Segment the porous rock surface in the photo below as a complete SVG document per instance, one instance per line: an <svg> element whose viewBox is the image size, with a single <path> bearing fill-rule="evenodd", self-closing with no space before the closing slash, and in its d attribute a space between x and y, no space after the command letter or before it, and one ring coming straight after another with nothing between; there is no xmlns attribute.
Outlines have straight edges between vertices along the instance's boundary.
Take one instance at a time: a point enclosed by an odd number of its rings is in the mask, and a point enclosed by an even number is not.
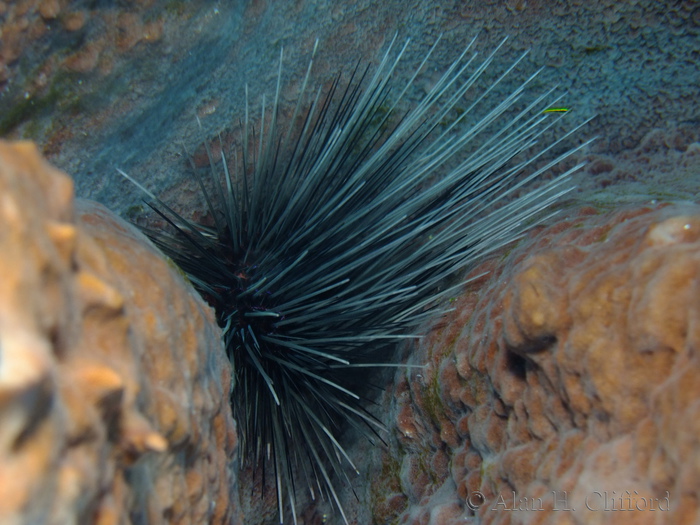
<svg viewBox="0 0 700 525"><path fill-rule="evenodd" d="M410 364L428 363L425 368L400 371L385 397L394 408L394 433L388 450L383 452L372 491L376 523L442 524L700 524L700 221L700 209L696 205L652 205L600 215L590 208L570 214L553 226L534 232L504 259L486 263L472 273L491 272L475 281L454 304L455 309L411 352Z"/></svg>
<svg viewBox="0 0 700 525"><path fill-rule="evenodd" d="M72 180L42 160L33 144L0 142L0 399L0 522L4 524L35 523L51 524L204 523L239 523L233 459L237 438L227 402L230 374L212 312L142 235L95 203L77 202L74 209Z"/></svg>

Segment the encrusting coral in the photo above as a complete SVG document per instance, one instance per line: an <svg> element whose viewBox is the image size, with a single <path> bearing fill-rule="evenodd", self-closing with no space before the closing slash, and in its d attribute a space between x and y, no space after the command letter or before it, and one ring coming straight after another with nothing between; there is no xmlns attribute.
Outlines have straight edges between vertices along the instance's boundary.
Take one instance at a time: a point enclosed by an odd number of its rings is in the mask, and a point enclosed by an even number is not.
<svg viewBox="0 0 700 525"><path fill-rule="evenodd" d="M700 208L694 205L653 205L599 215L591 208L579 210L557 224L533 233L505 259L485 263L473 273L492 272L455 301L455 311L412 353L411 362L428 362L426 369L403 371L386 399L395 406L397 438L382 463L397 462L396 469L385 469L377 487L394 481L392 494L377 499L376 511L388 518L403 515L402 522L441 524L472 518L486 524L532 523L553 524L633 523L638 524L699 523L700 472L697 439L700 429L700 355Z"/></svg>
<svg viewBox="0 0 700 525"><path fill-rule="evenodd" d="M239 518L233 465L237 439L227 400L231 376L221 347L220 332L209 309L143 236L98 204L78 201L74 209L72 180L42 160L33 144L0 142L0 298L0 521L5 524L128 523L137 516L149 523L237 523Z"/></svg>

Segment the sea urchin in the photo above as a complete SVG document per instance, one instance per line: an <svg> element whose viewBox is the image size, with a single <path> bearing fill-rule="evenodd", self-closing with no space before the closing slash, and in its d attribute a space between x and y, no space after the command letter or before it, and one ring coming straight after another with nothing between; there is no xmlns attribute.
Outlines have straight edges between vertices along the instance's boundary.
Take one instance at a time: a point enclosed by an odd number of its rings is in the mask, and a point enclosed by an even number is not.
<svg viewBox="0 0 700 525"><path fill-rule="evenodd" d="M231 404L240 432L242 461L274 476L281 523L286 500L296 523L295 492L303 488L331 499L348 522L334 485L354 464L340 442L339 432L348 424L369 433L382 425L364 409L354 385L359 367L391 361L391 348L401 339L415 337L418 324L444 310L447 299L459 285L448 280L485 255L513 241L544 209L570 189L568 178L577 167L527 193L522 188L580 147L543 162L572 131L533 153L533 147L562 115L547 112L552 90L525 102L523 97L535 74L496 104L487 104L487 96L511 74L524 55L484 88L478 85L502 45L480 63L471 51L473 40L418 103L404 111L409 94L438 42L404 83L393 77L409 42L397 51L396 36L375 70L356 68L346 83L339 74L327 90L307 90L312 58L293 115L284 126L278 122L281 69L271 109L263 102L257 131L248 115L248 99L237 145L223 152L220 165L212 161L208 176L194 172L208 206L209 224L198 224L184 217L125 174L148 195L152 209L169 225L165 229L145 228L147 235L184 270L192 283L215 310L233 372Z"/></svg>

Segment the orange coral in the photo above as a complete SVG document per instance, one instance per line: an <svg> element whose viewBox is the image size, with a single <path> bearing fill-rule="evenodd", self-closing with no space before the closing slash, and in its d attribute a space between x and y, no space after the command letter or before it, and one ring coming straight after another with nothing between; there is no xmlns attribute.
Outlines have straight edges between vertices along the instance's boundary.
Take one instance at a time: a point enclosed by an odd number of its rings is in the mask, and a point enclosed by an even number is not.
<svg viewBox="0 0 700 525"><path fill-rule="evenodd" d="M44 161L31 143L0 143L0 252L0 354L0 520L4 523L125 523L133 512L148 517L149 523L176 522L186 519L196 523L230 523L239 520L232 466L237 440L228 405L230 374L212 312L142 235L99 205L80 200L74 212L72 181Z"/></svg>
<svg viewBox="0 0 700 525"><path fill-rule="evenodd" d="M476 305L471 292L459 299L443 328L435 329L416 351L429 365L420 374L430 376L440 369L440 413L451 422L445 428L419 400L424 387L414 372L403 387L397 428L427 429L413 434L403 461L420 466L443 456L445 449L453 462L449 478L423 490L422 494L441 494L439 498L416 497L415 484L421 473L410 471L401 480L409 501L403 516L407 523L423 523L427 514L457 504L465 517L476 513L484 523L643 523L697 523L700 518L697 502L700 474L698 441L700 414L700 354L700 210L696 206L675 206L631 209L598 217L591 208L531 235L483 285L469 288L481 298ZM442 346L442 363L435 366L430 358ZM614 506L634 509L634 513L605 512ZM451 428L458 429L459 442L443 437L454 435ZM575 512L557 512L564 504Z"/></svg>

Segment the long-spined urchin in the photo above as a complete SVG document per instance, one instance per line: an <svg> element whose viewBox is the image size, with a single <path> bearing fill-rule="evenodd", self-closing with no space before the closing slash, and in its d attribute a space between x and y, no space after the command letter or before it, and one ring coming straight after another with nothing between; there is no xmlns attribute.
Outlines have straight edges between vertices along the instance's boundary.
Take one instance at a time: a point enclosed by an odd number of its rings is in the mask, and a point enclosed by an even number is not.
<svg viewBox="0 0 700 525"><path fill-rule="evenodd" d="M313 58L309 65L293 115L283 127L278 121L280 80L271 109L264 102L256 131L246 109L237 146L222 152L223 161L204 178L194 170L212 218L207 225L190 221L139 185L150 198L152 207L170 226L164 230L144 229L151 239L186 272L190 280L215 309L233 371L231 402L241 440L242 460L274 476L281 522L285 499L296 523L295 492L304 488L330 497L347 523L333 480L344 478L353 462L338 441L343 424L369 431L382 425L365 411L354 385L358 368L391 360L390 348L403 338L415 337L418 324L439 312L456 285L445 286L446 280L519 236L527 224L568 189L567 179L576 168L526 194L522 188L576 150L571 150L546 163L544 159L568 134L533 152L534 145L560 116L542 112L554 102L549 91L526 102L523 97L534 75L497 103L486 105L487 95L511 74L523 56L485 87L478 87L499 49L479 63L470 44L415 106L403 111L404 100L433 53L435 45L405 84L393 77L408 42L396 53L395 38L375 71L356 69L346 83L338 75L327 92L307 89Z"/></svg>

